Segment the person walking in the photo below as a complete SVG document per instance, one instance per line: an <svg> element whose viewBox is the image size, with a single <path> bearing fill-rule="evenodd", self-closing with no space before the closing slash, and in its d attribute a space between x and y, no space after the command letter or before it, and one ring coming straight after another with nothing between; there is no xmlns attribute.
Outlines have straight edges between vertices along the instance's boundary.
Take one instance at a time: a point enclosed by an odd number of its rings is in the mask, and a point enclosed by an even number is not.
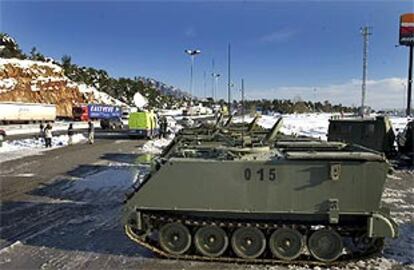
<svg viewBox="0 0 414 270"><path fill-rule="evenodd" d="M164 118L160 117L158 119L158 125L159 129L158 136L160 140L163 136L162 132L163 128L163 119Z"/></svg>
<svg viewBox="0 0 414 270"><path fill-rule="evenodd" d="M94 142L94 125L92 121L89 121L88 124L88 140L89 144L93 144Z"/></svg>
<svg viewBox="0 0 414 270"><path fill-rule="evenodd" d="M43 140L46 147L46 142L44 136L44 131L45 125L44 127L43 122L41 122L39 126L40 130L39 135L40 140Z"/></svg>
<svg viewBox="0 0 414 270"><path fill-rule="evenodd" d="M166 138L167 136L168 121L166 117L167 116L163 116L161 120L160 131L161 136L162 138Z"/></svg>
<svg viewBox="0 0 414 270"><path fill-rule="evenodd" d="M44 129L45 145L46 148L48 148L52 146L52 136L53 138L52 130L52 126L49 122Z"/></svg>
<svg viewBox="0 0 414 270"><path fill-rule="evenodd" d="M70 122L67 133L68 135L68 145L72 145L73 143L73 137L74 133L73 124L71 123Z"/></svg>

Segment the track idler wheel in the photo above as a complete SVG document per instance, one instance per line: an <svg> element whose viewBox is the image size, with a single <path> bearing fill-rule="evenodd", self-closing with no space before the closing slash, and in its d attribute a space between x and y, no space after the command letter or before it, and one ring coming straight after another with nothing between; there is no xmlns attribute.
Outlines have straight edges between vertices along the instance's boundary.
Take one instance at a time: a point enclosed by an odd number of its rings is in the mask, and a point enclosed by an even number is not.
<svg viewBox="0 0 414 270"><path fill-rule="evenodd" d="M257 228L251 227L243 227L236 230L233 234L231 240L231 244L232 248L236 255L242 258L247 259L253 259L259 257L264 251L266 247L266 240L265 236L262 231Z"/></svg>
<svg viewBox="0 0 414 270"><path fill-rule="evenodd" d="M222 228L215 226L205 226L198 229L194 236L195 246L198 251L202 254L208 257L218 257L222 255L226 250L228 246L229 242L228 237L226 233Z"/></svg>
<svg viewBox="0 0 414 270"><path fill-rule="evenodd" d="M159 242L162 249L171 254L176 255L180 255L185 253L190 248L191 244L191 234L187 227L180 223L169 223L162 226L159 232Z"/></svg>
<svg viewBox="0 0 414 270"><path fill-rule="evenodd" d="M304 242L302 234L298 231L294 229L288 228L282 228L278 229L271 234L269 241L269 246L272 253L275 257L284 260L292 260L298 257L301 253L303 248Z"/></svg>
<svg viewBox="0 0 414 270"><path fill-rule="evenodd" d="M314 232L308 239L308 247L309 251L315 259L325 262L330 262L334 261L342 254L343 246L343 242L341 237L336 231L332 230L323 229Z"/></svg>

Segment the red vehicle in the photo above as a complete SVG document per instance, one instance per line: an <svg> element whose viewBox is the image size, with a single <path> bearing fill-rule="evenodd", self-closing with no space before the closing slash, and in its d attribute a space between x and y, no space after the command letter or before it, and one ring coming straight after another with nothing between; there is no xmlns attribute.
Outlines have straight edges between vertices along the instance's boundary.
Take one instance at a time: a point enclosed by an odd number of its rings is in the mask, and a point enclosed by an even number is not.
<svg viewBox="0 0 414 270"><path fill-rule="evenodd" d="M74 120L83 121L93 120L112 119L120 119L122 116L122 111L120 107L111 105L101 104L83 104L76 107L73 107L72 112Z"/></svg>
<svg viewBox="0 0 414 270"><path fill-rule="evenodd" d="M76 121L88 121L89 119L89 115L88 106L86 105L79 105L81 106L74 107L73 106L72 111L73 119Z"/></svg>

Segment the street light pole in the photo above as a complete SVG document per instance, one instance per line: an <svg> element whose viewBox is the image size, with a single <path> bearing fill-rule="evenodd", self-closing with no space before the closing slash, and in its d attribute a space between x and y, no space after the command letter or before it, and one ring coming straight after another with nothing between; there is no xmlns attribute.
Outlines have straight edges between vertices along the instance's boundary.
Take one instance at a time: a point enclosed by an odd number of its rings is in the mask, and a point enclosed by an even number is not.
<svg viewBox="0 0 414 270"><path fill-rule="evenodd" d="M231 116L231 46L229 42L228 47L228 82L227 86L228 94L228 107L229 113Z"/></svg>
<svg viewBox="0 0 414 270"><path fill-rule="evenodd" d="M185 53L190 56L191 61L190 76L190 106L192 102L193 90L193 78L194 62L195 56L196 56L202 52L198 49L193 50L189 49L188 49L184 51L186 52Z"/></svg>
<svg viewBox="0 0 414 270"><path fill-rule="evenodd" d="M212 74L213 80L213 99L216 100L217 96L216 97L218 85L218 80L221 75L218 73L213 72Z"/></svg>
<svg viewBox="0 0 414 270"><path fill-rule="evenodd" d="M406 92L407 87L405 83L403 81L401 84L403 88L403 100L402 113L404 113L404 108L406 105L405 97L406 93L405 90Z"/></svg>
<svg viewBox="0 0 414 270"><path fill-rule="evenodd" d="M241 79L241 97L242 109L241 107L242 111L242 122L244 125L245 115L244 117L245 112L244 103L244 79ZM242 139L242 148L244 145L244 130L242 127L242 133L241 131Z"/></svg>
<svg viewBox="0 0 414 270"><path fill-rule="evenodd" d="M366 26L362 28L361 29L361 34L363 37L363 67L362 86L361 109L360 116L363 117L365 113L365 109L366 89L367 72L368 58L368 36L372 34L370 31L370 27Z"/></svg>
<svg viewBox="0 0 414 270"><path fill-rule="evenodd" d="M411 107L412 89L412 83L413 65L413 49L414 45L412 43L409 47L409 61L408 78L407 97L407 102L406 115L407 117L411 115Z"/></svg>

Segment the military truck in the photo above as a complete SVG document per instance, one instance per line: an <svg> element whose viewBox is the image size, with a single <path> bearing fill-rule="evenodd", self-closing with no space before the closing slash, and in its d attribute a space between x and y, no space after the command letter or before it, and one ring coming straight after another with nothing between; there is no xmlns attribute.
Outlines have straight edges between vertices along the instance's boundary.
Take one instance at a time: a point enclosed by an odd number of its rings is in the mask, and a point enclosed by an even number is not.
<svg viewBox="0 0 414 270"><path fill-rule="evenodd" d="M337 141L351 143L360 145L384 153L389 157L395 155L396 151L394 145L395 137L390 120L385 116L378 116L374 117L341 117L343 118L336 117L329 120L328 137L328 141Z"/></svg>
<svg viewBox="0 0 414 270"><path fill-rule="evenodd" d="M126 234L134 241L160 255L170 258L207 260L212 261L269 263L280 262L302 262L308 264L330 264L337 260L363 257L380 251L385 237L395 238L399 235L397 225L390 217L388 209L382 207L380 202L389 166L383 154L362 147L336 142L278 142L272 147L228 147L224 145L212 148L207 145L189 146L177 149L167 158L155 159L151 171L142 182L136 182L126 199L122 218Z"/></svg>
<svg viewBox="0 0 414 270"><path fill-rule="evenodd" d="M397 138L398 150L399 153L404 156L411 160L412 165L414 165L414 120L408 123L406 127L403 131L402 133L398 134Z"/></svg>

